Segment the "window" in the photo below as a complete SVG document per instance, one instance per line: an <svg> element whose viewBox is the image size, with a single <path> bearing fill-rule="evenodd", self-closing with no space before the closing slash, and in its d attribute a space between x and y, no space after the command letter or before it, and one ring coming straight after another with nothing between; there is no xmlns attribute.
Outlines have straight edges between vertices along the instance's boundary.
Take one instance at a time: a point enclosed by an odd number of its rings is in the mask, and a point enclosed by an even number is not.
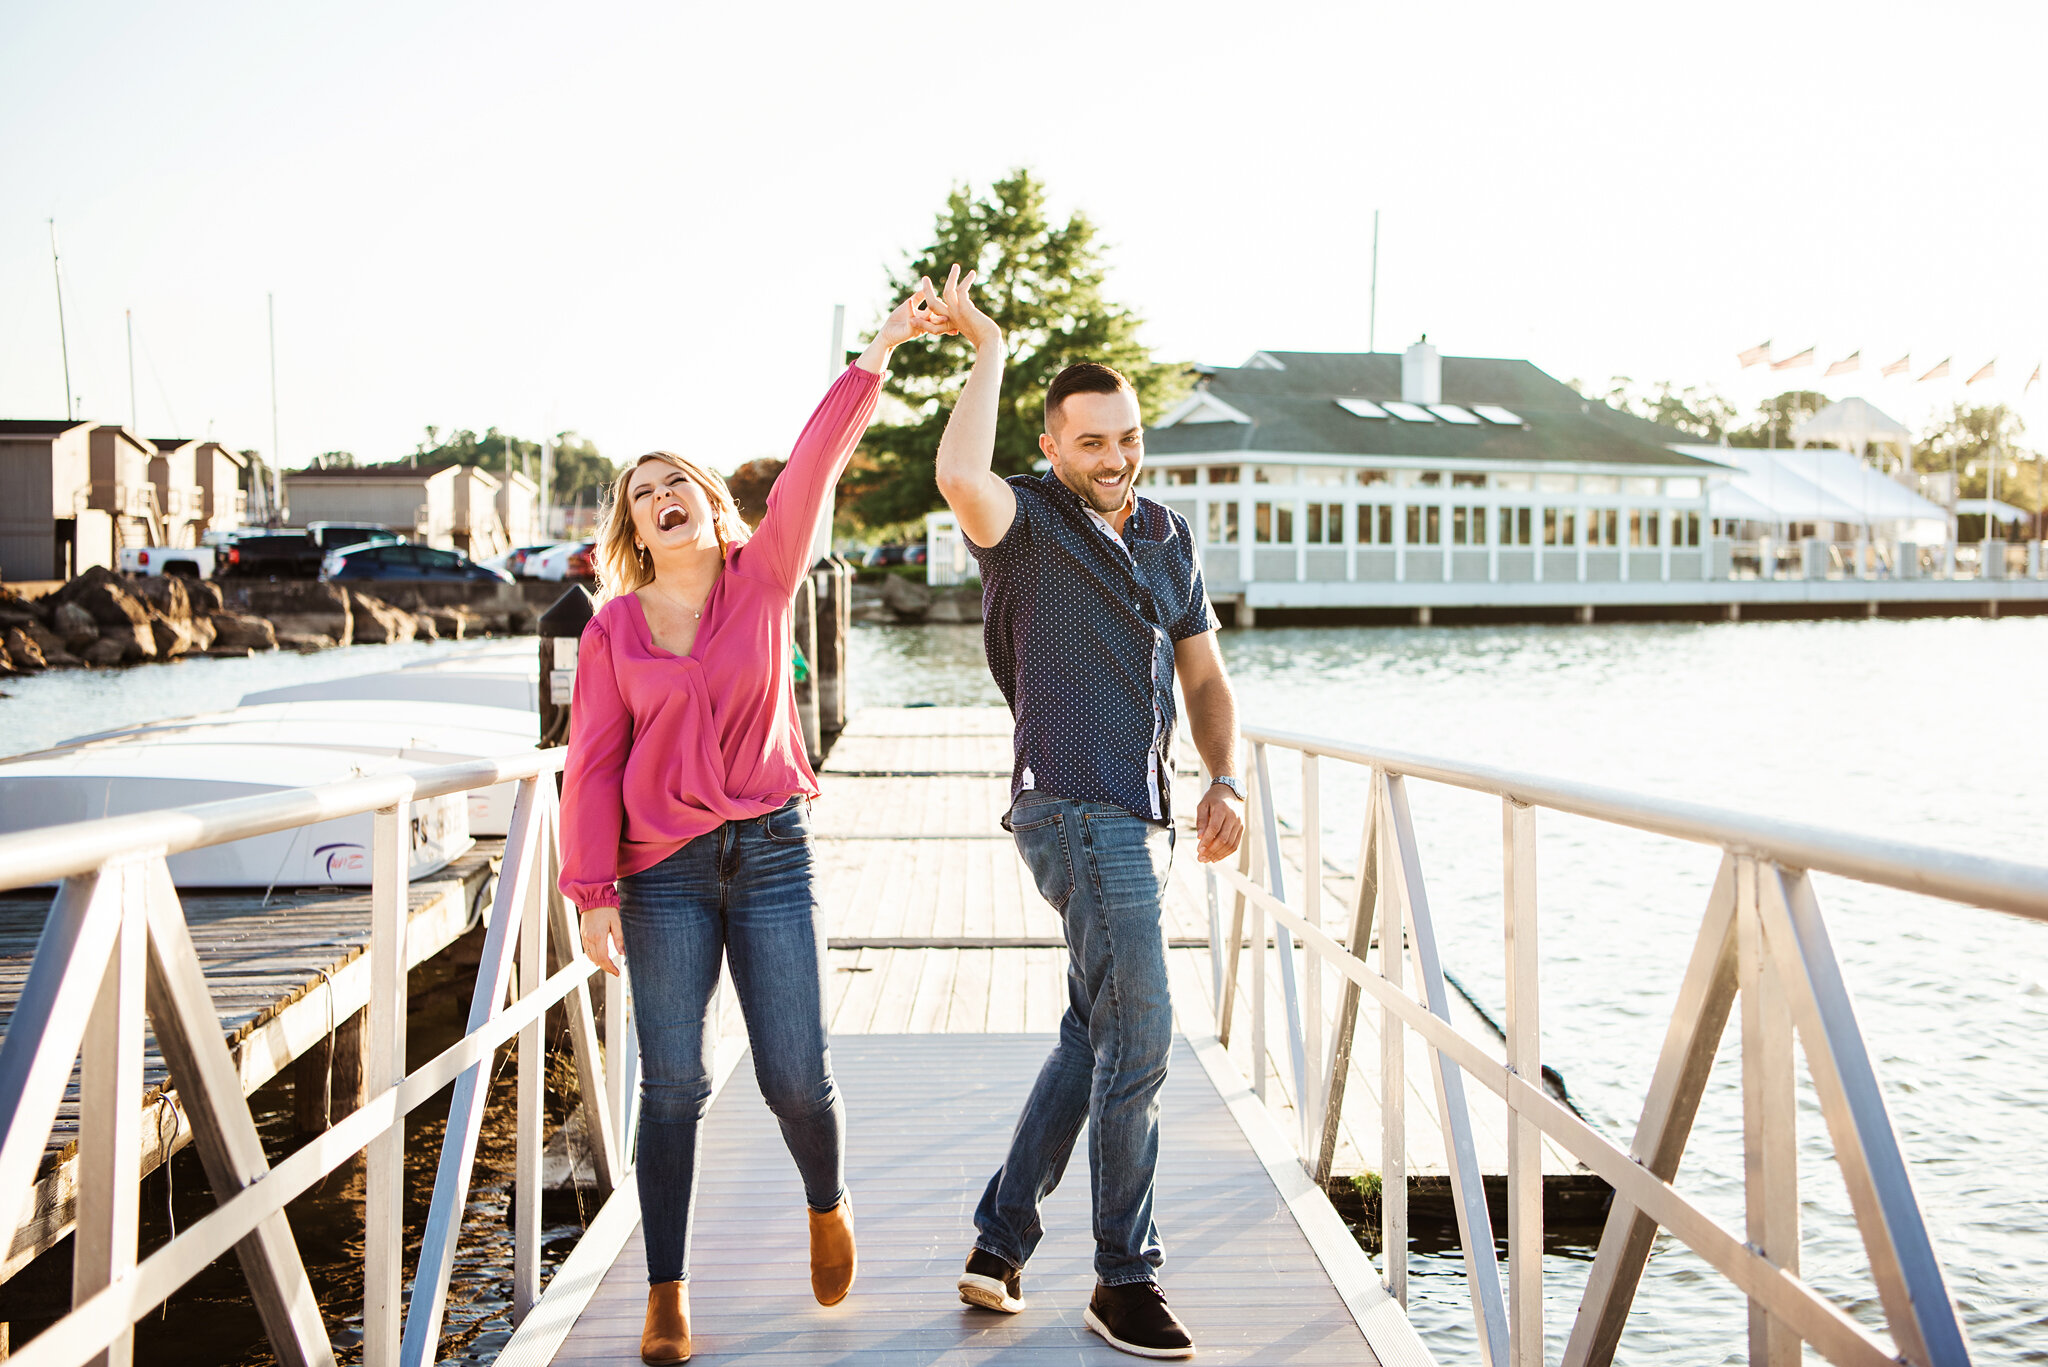
<svg viewBox="0 0 2048 1367"><path fill-rule="evenodd" d="M1478 425L1480 420L1464 409L1456 405L1439 403L1428 406L1431 412L1450 423L1464 425Z"/></svg>
<svg viewBox="0 0 2048 1367"><path fill-rule="evenodd" d="M1240 468L1234 465L1209 467L1207 482L1211 484L1235 484L1239 482Z"/></svg>
<svg viewBox="0 0 2048 1367"><path fill-rule="evenodd" d="M1568 509L1546 508L1543 512L1544 544L1548 546L1570 546L1576 544L1576 513Z"/></svg>
<svg viewBox="0 0 2048 1367"><path fill-rule="evenodd" d="M1162 483L1171 486L1191 486L1197 483L1197 470L1192 467L1169 468L1159 472Z"/></svg>
<svg viewBox="0 0 2048 1367"><path fill-rule="evenodd" d="M1542 474L1537 477L1537 491L1548 493L1568 493L1575 492L1577 488L1577 477L1569 474Z"/></svg>
<svg viewBox="0 0 2048 1367"><path fill-rule="evenodd" d="M1239 539L1239 505L1234 502L1210 502L1208 506L1208 543L1221 545L1236 544Z"/></svg>
<svg viewBox="0 0 2048 1367"><path fill-rule="evenodd" d="M1498 490L1508 492L1530 492L1533 488L1533 478L1527 471L1526 472L1500 473L1493 476L1492 487Z"/></svg>
<svg viewBox="0 0 2048 1367"><path fill-rule="evenodd" d="M1500 425L1522 425L1522 419L1511 411L1501 406L1489 404L1473 404L1473 410L1488 421Z"/></svg>
<svg viewBox="0 0 2048 1367"><path fill-rule="evenodd" d="M1294 505L1290 503L1275 503L1261 502L1254 505L1255 541L1259 543L1291 544L1293 540Z"/></svg>
<svg viewBox="0 0 2048 1367"><path fill-rule="evenodd" d="M1658 482L1655 478L1637 477L1628 477L1623 479L1623 492L1632 497L1656 497L1658 493Z"/></svg>
<svg viewBox="0 0 2048 1367"><path fill-rule="evenodd" d="M1660 514L1655 510L1644 510L1639 509L1629 511L1630 545L1654 547L1660 545Z"/></svg>
<svg viewBox="0 0 2048 1367"><path fill-rule="evenodd" d="M1286 465L1261 465L1253 467L1253 479L1255 483L1266 484L1291 485L1295 483L1295 467Z"/></svg>
<svg viewBox="0 0 2048 1367"><path fill-rule="evenodd" d="M1437 471L1404 471L1399 473L1398 483L1403 487L1440 487L1442 483L1442 473Z"/></svg>
<svg viewBox="0 0 2048 1367"><path fill-rule="evenodd" d="M1391 482L1389 472L1385 470L1365 469L1355 470L1355 480L1358 485L1368 487Z"/></svg>
<svg viewBox="0 0 2048 1367"><path fill-rule="evenodd" d="M1305 507L1305 538L1308 544L1342 545L1343 540L1344 504L1312 502Z"/></svg>
<svg viewBox="0 0 2048 1367"><path fill-rule="evenodd" d="M1340 398L1335 401L1339 406L1357 417L1375 419L1385 419L1389 416L1385 409L1369 400L1349 398Z"/></svg>
<svg viewBox="0 0 2048 1367"><path fill-rule="evenodd" d="M1611 547L1618 545L1619 509L1588 509L1585 513L1585 545Z"/></svg>
<svg viewBox="0 0 2048 1367"><path fill-rule="evenodd" d="M1467 545L1482 546L1486 544L1486 508L1477 506L1457 506L1452 509L1452 544L1460 546Z"/></svg>
<svg viewBox="0 0 2048 1367"><path fill-rule="evenodd" d="M1356 543L1362 545L1391 545L1393 541L1393 505L1373 505L1359 504L1356 510Z"/></svg>
<svg viewBox="0 0 2048 1367"><path fill-rule="evenodd" d="M1346 482L1347 473L1342 467L1330 466L1294 466L1298 482L1305 485L1320 486L1340 486Z"/></svg>
<svg viewBox="0 0 2048 1367"><path fill-rule="evenodd" d="M1672 544L1676 546L1697 547L1700 543L1700 515L1694 511L1674 514Z"/></svg>
<svg viewBox="0 0 2048 1367"><path fill-rule="evenodd" d="M1407 510L1407 545L1440 545L1442 538L1442 509L1437 506L1409 506Z"/></svg>
<svg viewBox="0 0 2048 1367"><path fill-rule="evenodd" d="M1664 493L1667 498L1691 498L1698 497L1700 493L1700 480L1696 478L1673 478L1665 481Z"/></svg>
<svg viewBox="0 0 2048 1367"><path fill-rule="evenodd" d="M1620 477L1609 475L1588 475L1581 478L1580 485L1581 492L1599 495L1612 495L1620 492Z"/></svg>
<svg viewBox="0 0 2048 1367"><path fill-rule="evenodd" d="M1532 544L1532 509L1525 507L1514 508L1504 507L1499 510L1499 544L1510 546L1516 545L1525 546Z"/></svg>
<svg viewBox="0 0 2048 1367"><path fill-rule="evenodd" d="M1486 488L1488 476L1483 472L1453 472L1451 482L1452 488Z"/></svg>
<svg viewBox="0 0 2048 1367"><path fill-rule="evenodd" d="M1387 401L1382 406L1396 417L1408 422L1431 423L1437 421L1427 409L1415 404L1405 402Z"/></svg>

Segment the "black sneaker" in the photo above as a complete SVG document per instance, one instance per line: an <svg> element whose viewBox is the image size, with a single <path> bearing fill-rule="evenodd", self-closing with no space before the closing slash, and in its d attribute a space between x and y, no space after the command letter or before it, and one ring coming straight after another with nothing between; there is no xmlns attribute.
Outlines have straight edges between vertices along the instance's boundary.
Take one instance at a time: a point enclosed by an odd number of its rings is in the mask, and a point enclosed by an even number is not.
<svg viewBox="0 0 2048 1367"><path fill-rule="evenodd" d="M957 1285L962 1302L1003 1313L1016 1314L1027 1306L1021 1292L1021 1271L994 1255L977 1247L971 1253Z"/></svg>
<svg viewBox="0 0 2048 1367"><path fill-rule="evenodd" d="M1084 1315L1085 1324L1113 1347L1125 1353L1148 1358L1185 1358L1195 1356L1195 1346L1185 1327L1171 1311L1159 1286L1150 1280L1114 1286L1098 1284Z"/></svg>

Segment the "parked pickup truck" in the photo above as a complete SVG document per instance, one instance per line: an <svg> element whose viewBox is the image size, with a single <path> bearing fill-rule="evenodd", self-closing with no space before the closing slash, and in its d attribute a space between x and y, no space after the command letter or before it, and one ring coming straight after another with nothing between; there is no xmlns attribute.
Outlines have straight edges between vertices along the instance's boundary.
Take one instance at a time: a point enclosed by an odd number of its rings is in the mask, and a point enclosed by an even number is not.
<svg viewBox="0 0 2048 1367"><path fill-rule="evenodd" d="M325 552L320 544L303 530L284 530L239 536L225 548L217 572L219 578L317 579Z"/></svg>
<svg viewBox="0 0 2048 1367"><path fill-rule="evenodd" d="M213 578L220 559L220 548L208 546L195 547L121 547L118 553L120 570L126 573L140 575L169 575L193 578Z"/></svg>

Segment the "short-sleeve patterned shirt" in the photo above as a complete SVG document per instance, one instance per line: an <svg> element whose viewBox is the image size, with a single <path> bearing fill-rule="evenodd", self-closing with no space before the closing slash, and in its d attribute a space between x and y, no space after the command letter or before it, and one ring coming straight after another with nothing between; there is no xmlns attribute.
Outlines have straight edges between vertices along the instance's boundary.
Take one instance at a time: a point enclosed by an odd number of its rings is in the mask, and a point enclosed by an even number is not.
<svg viewBox="0 0 2048 1367"><path fill-rule="evenodd" d="M1160 504L1138 496L1120 537L1071 490L1050 474L1009 478L1018 509L1002 541L987 549L968 543L980 564L984 585L984 639L989 666L1015 721L1012 799L1027 788L1074 800L1105 802L1163 824L1171 819L1172 743L1175 729L1174 643L1218 627L1186 520Z"/></svg>

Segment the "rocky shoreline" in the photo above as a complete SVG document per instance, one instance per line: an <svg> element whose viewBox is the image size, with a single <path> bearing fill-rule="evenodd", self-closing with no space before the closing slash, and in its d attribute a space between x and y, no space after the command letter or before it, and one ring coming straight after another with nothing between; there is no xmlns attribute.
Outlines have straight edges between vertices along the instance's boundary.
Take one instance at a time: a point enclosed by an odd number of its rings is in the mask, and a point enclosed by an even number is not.
<svg viewBox="0 0 2048 1367"><path fill-rule="evenodd" d="M98 566L42 596L31 598L0 588L0 674L27 674L63 668L114 668L193 657L229 657L281 649L310 652L339 646L531 633L535 613L521 601L426 603L416 587L380 584L381 596L341 584L312 581L219 582L166 576L130 577Z"/></svg>
<svg viewBox="0 0 2048 1367"><path fill-rule="evenodd" d="M944 624L981 623L982 619L982 587L978 580L958 586L933 588L916 577L890 574L877 583L856 582L853 591L853 616L856 621L914 624Z"/></svg>

